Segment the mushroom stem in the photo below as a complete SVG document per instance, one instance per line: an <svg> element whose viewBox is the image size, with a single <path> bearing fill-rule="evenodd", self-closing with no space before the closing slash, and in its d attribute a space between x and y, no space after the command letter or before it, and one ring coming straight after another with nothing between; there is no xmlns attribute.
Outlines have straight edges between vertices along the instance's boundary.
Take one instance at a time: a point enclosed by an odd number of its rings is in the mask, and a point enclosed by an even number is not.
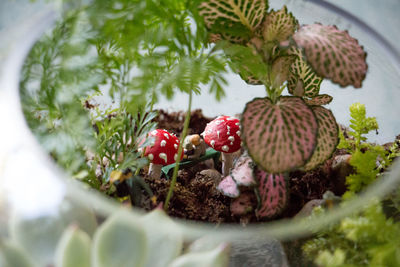
<svg viewBox="0 0 400 267"><path fill-rule="evenodd" d="M150 163L149 167L148 176L153 179L156 179L160 178L161 174L161 170L163 165L159 164L156 164Z"/></svg>
<svg viewBox="0 0 400 267"><path fill-rule="evenodd" d="M228 175L229 175L230 171L231 167L232 169L233 163L234 153L222 153L222 176L224 177Z"/></svg>

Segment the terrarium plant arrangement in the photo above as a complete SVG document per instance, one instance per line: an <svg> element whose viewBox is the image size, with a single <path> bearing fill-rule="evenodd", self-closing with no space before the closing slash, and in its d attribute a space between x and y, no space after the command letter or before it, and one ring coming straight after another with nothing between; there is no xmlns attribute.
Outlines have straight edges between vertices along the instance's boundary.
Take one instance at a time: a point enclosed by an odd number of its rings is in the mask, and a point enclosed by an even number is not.
<svg viewBox="0 0 400 267"><path fill-rule="evenodd" d="M377 128L376 121L369 120L366 126L360 117L352 125L355 131L341 132L332 112L323 106L332 102L332 97L319 91L324 78L343 87L350 86L360 88L367 72L366 54L361 45L344 29L318 24L302 25L285 6L278 10L269 8L267 0L243 1L224 0L192 1L108 1L96 0L89 6L80 6L64 13L61 21L33 47L25 63L20 84L23 107L29 126L54 160L74 178L125 204L153 211L158 217L161 208L170 216L216 223L233 222L244 224L293 216L312 198L322 199L323 192L306 196L294 209L290 200L301 177L315 177L328 168L331 176L332 159L337 151L347 149L352 158L349 162L357 171L341 182L344 188L348 187L347 199L361 190L383 172L397 155L395 147L389 152L380 147L363 145L362 134ZM235 72L247 83L265 86L265 94L247 103L237 117L221 115L213 119L201 116L201 111L191 111L192 100L203 85L208 86L209 92L221 101L230 88L224 77L227 72ZM73 250L71 241L79 245L85 262L95 261L98 266L110 266L106 252L116 236L122 235L118 228L123 226L141 240L153 237L135 226L129 226L118 216L103 224L94 236L92 249L90 238L84 233L72 228L66 231L58 246L57 260L67 260L66 254ZM171 99L178 90L188 94L187 111L171 114L153 108L162 94ZM180 253L183 244L179 239L166 262L178 267L195 260L197 256L174 260ZM213 266L224 266L227 260L223 254L228 249L225 244L208 250ZM372 166L374 177L365 177L366 172L356 166L368 155L369 160L381 163L380 167ZM342 195L346 190L338 189L335 180L323 189ZM98 102L98 96L108 96L110 100L105 106ZM303 249L312 256L313 244L311 240ZM342 253L339 249L325 254L325 258Z"/></svg>

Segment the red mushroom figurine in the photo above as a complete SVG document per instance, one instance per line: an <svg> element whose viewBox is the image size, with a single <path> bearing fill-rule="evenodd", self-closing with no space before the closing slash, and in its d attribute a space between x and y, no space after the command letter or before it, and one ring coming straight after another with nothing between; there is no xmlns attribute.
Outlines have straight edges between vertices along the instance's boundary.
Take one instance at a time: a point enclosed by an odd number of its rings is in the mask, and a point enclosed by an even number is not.
<svg viewBox="0 0 400 267"><path fill-rule="evenodd" d="M155 138L154 143L149 146L145 148L145 156L147 156L150 161L150 163L148 175L153 179L161 177L161 169L163 166L171 164L175 162L177 158L178 152L179 143L180 143L179 139L174 135L165 130L157 129L150 132L149 136ZM183 152L181 155L181 160L183 157Z"/></svg>
<svg viewBox="0 0 400 267"><path fill-rule="evenodd" d="M227 116L220 116L208 123L202 135L206 144L210 146L214 149L218 151L222 152L222 175L225 176L229 175L229 172L232 166L233 157L231 153L238 151L241 147L240 128L240 124L239 119L233 117Z"/></svg>

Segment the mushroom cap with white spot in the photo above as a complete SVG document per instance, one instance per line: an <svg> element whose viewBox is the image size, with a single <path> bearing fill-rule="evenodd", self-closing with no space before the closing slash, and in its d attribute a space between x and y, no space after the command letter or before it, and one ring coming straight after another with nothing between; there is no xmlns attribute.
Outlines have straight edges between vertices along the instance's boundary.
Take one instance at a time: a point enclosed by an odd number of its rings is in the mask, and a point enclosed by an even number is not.
<svg viewBox="0 0 400 267"><path fill-rule="evenodd" d="M154 137L155 141L152 145L146 147L144 156L153 155L148 157L151 163L155 164L168 165L176 162L176 154L178 153L179 139L173 134L161 129L157 129L149 133L149 136ZM183 157L183 153L182 151L181 160Z"/></svg>
<svg viewBox="0 0 400 267"><path fill-rule="evenodd" d="M241 145L240 130L240 124L239 119L229 116L220 116L208 123L202 135L204 139L205 143L214 148L215 150L226 153L231 153L235 152L240 149Z"/></svg>

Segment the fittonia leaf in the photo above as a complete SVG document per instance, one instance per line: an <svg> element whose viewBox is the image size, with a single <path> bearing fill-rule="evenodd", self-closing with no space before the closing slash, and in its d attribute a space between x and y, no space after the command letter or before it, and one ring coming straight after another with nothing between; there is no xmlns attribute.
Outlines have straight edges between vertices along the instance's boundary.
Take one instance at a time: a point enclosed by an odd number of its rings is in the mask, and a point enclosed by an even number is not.
<svg viewBox="0 0 400 267"><path fill-rule="evenodd" d="M328 78L342 86L352 85L357 88L361 87L362 82L365 77L367 69L366 58L366 53L358 43L358 41L350 36L347 31L340 31L334 26L327 26L319 24L304 25L292 36L298 46L304 49L307 60L315 71L321 76Z"/></svg>
<svg viewBox="0 0 400 267"><path fill-rule="evenodd" d="M302 166L306 163L311 156L317 143L318 124L315 115L311 109L300 97L288 96L281 96L275 104L268 98L257 98L247 104L242 116L242 139L253 161L269 173L280 173L289 171Z"/></svg>
<svg viewBox="0 0 400 267"><path fill-rule="evenodd" d="M318 95L321 83L323 79L316 74L306 61L300 49L292 48L288 52L294 56L297 56L296 59L290 67L290 70L287 85L289 93L296 96L300 96L313 97Z"/></svg>
<svg viewBox="0 0 400 267"><path fill-rule="evenodd" d="M306 171L313 169L324 162L325 160L329 159L336 148L338 144L339 140L339 131L337 123L331 111L323 107L319 106L313 106L312 108L317 119L319 127L318 130L318 134L317 145L311 158L303 168Z"/></svg>
<svg viewBox="0 0 400 267"><path fill-rule="evenodd" d="M256 212L257 218L270 218L274 217L280 213L285 207L287 203L288 197L287 187L284 175L282 174L270 174L261 170L257 168L255 171L255 176L258 181L258 188L257 188L260 199L259 207Z"/></svg>
<svg viewBox="0 0 400 267"><path fill-rule="evenodd" d="M262 26L262 30L261 34L265 41L276 41L281 42L286 40L293 35L298 28L298 22L296 18L292 14L287 12L286 5L281 10L277 11L272 11L267 14L264 22Z"/></svg>
<svg viewBox="0 0 400 267"><path fill-rule="evenodd" d="M230 40L236 42L240 41L240 38L244 40L251 35L262 22L266 11L268 7L266 0L241 1L235 0L208 0L202 2L199 6L199 13L204 19L206 27L213 33L220 33L224 39Z"/></svg>
<svg viewBox="0 0 400 267"><path fill-rule="evenodd" d="M333 97L329 95L325 94L321 94L323 95L318 95L310 99L306 98L304 98L304 102L305 101L307 105L316 106L325 105L330 103L333 99Z"/></svg>

